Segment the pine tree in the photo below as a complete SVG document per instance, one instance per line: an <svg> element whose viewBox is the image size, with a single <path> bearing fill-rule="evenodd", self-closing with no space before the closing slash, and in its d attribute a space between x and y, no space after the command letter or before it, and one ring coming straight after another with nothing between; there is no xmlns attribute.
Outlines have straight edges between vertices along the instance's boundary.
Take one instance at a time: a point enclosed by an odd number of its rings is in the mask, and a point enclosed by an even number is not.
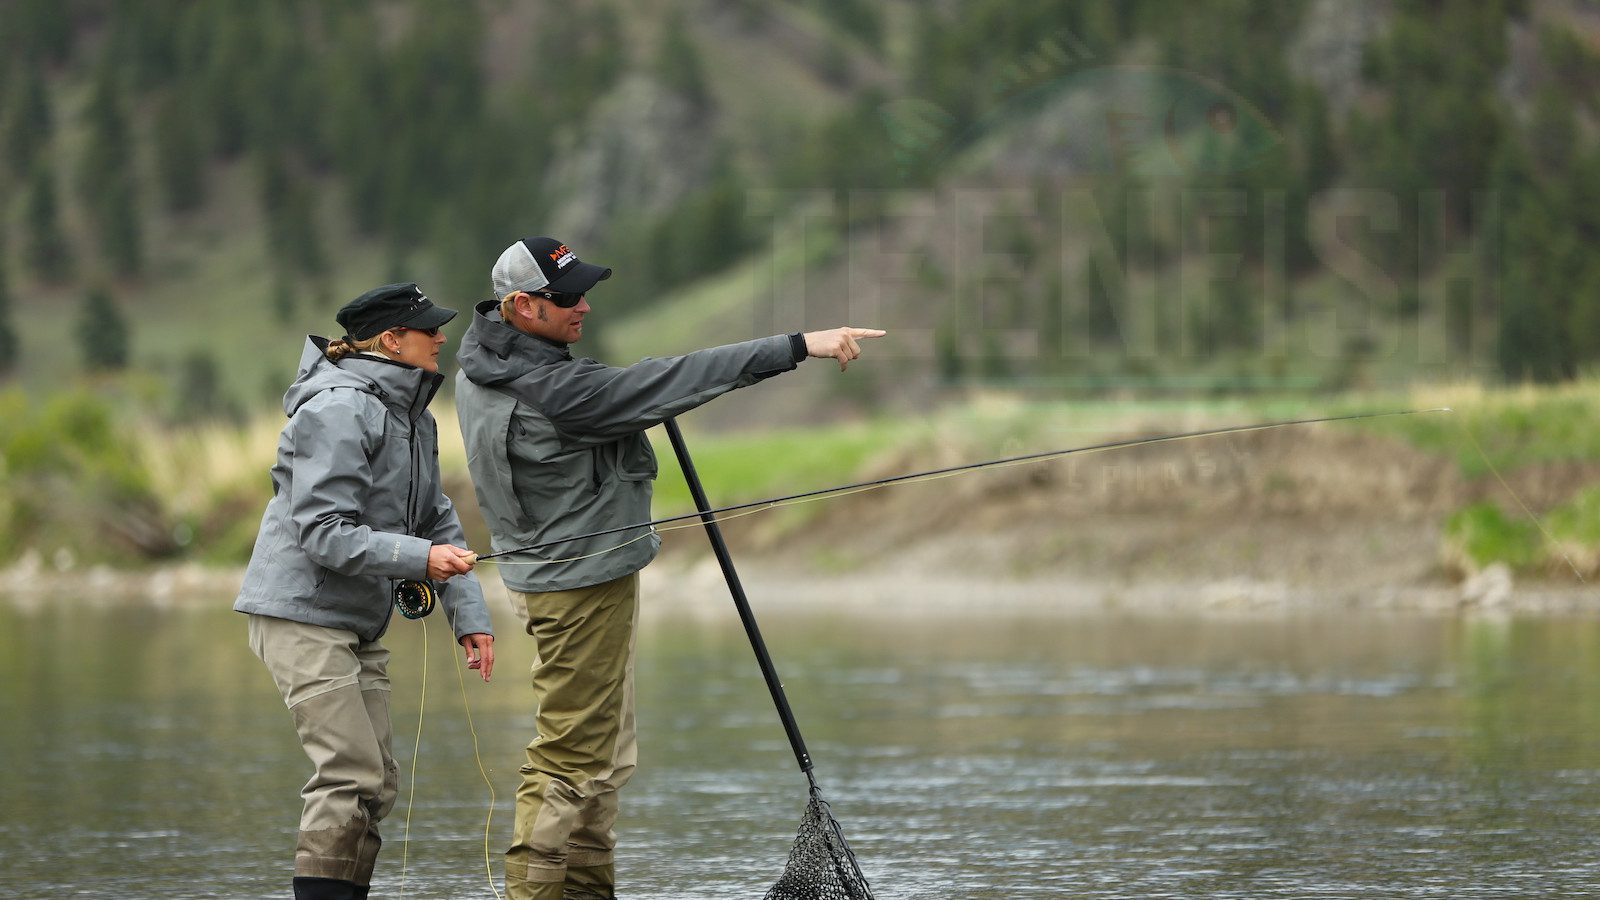
<svg viewBox="0 0 1600 900"><path fill-rule="evenodd" d="M142 225L139 214L131 132L121 101L117 71L111 57L101 61L86 113L89 139L79 170L79 188L103 248L120 275L136 274L142 270L143 258Z"/></svg>
<svg viewBox="0 0 1600 900"><path fill-rule="evenodd" d="M664 29L656 61L657 73L667 87L681 96L697 111L703 111L709 105L710 99L700 55L686 26L683 15L674 13Z"/></svg>
<svg viewBox="0 0 1600 900"><path fill-rule="evenodd" d="M1563 173L1570 169L1579 146L1579 127L1575 102L1564 92L1552 86L1547 86L1538 92L1534 105L1532 119L1526 132L1534 160L1540 171L1547 173Z"/></svg>
<svg viewBox="0 0 1600 900"><path fill-rule="evenodd" d="M286 325L292 322L296 307L297 296L292 276L286 271L281 261L274 259L271 293L272 308L275 319L279 324Z"/></svg>
<svg viewBox="0 0 1600 900"><path fill-rule="evenodd" d="M197 208L205 202L207 191L205 176L206 161L201 133L192 107L186 100L186 94L175 89L162 99L156 117L155 142L157 172L166 208L177 213Z"/></svg>
<svg viewBox="0 0 1600 900"><path fill-rule="evenodd" d="M26 49L29 56L41 63L59 64L65 62L71 54L74 38L73 5L54 0L14 0L5 10L6 24L20 46L9 48L14 52Z"/></svg>
<svg viewBox="0 0 1600 900"><path fill-rule="evenodd" d="M50 159L46 154L35 163L28 191L27 206L28 232L30 236L29 259L31 269L40 277L48 281L61 281L70 275L73 263L70 249L61 229L55 174Z"/></svg>
<svg viewBox="0 0 1600 900"><path fill-rule="evenodd" d="M586 11L583 6L572 6L556 25L540 34L527 88L532 96L540 97L543 121L566 122L578 119L596 100L613 86L626 68L617 62L628 60L629 50L621 16L612 3L597 3ZM694 50L682 28L681 17L673 20L678 24L677 36L685 43L688 54L694 56ZM550 68L547 59L562 59L559 69ZM697 77L698 61L691 59L695 71L690 77ZM670 33L665 36L669 43L673 37ZM671 85L671 78L663 77Z"/></svg>
<svg viewBox="0 0 1600 900"><path fill-rule="evenodd" d="M142 272L144 263L144 251L142 222L138 206L135 181L130 174L115 180L108 188L101 202L99 230L104 249L119 275L136 275Z"/></svg>
<svg viewBox="0 0 1600 900"><path fill-rule="evenodd" d="M127 367L130 357L130 337L128 325L109 293L101 286L90 291L83 308L77 332L85 368L91 371L121 370Z"/></svg>
<svg viewBox="0 0 1600 900"><path fill-rule="evenodd" d="M870 0L815 0L815 4L821 13L833 23L841 32L855 36L873 49L881 49L884 37L883 11Z"/></svg>
<svg viewBox="0 0 1600 900"><path fill-rule="evenodd" d="M322 96L327 122L325 131L334 166L339 170L349 191L348 206L356 227L367 237L378 233L382 224L382 207L385 182L383 161L388 151L383 141L374 141L372 136L382 133L388 94L384 73L385 65L379 46L363 37L371 28L369 19L338 3L339 18L328 25L335 44L349 49L320 59L316 76L325 87Z"/></svg>
<svg viewBox="0 0 1600 900"><path fill-rule="evenodd" d="M256 150L266 147L292 148L309 157L325 147L323 118L314 107L311 96L321 88L315 82L311 54L293 4L281 3L253 3L252 15L257 19L253 25L254 57L238 76L238 99L245 107L245 149Z"/></svg>
<svg viewBox="0 0 1600 900"><path fill-rule="evenodd" d="M122 107L116 66L108 56L102 59L95 76L85 114L89 135L87 146L79 166L79 184L92 202L93 195L102 191L126 169L130 160L131 140L129 125Z"/></svg>
<svg viewBox="0 0 1600 900"><path fill-rule="evenodd" d="M180 421L192 422L237 417L238 410L225 388L220 363L212 352L202 347L187 352L182 359L177 377L176 416Z"/></svg>
<svg viewBox="0 0 1600 900"><path fill-rule="evenodd" d="M0 377L13 372L17 369L20 347L20 342L13 324L12 305L9 281L8 258L4 241L4 232L0 229Z"/></svg>
<svg viewBox="0 0 1600 900"><path fill-rule="evenodd" d="M307 178L296 173L280 150L269 148L259 158L262 204L267 217L269 249L276 265L286 274L291 272L309 275L325 274L327 264L316 216L316 197L314 188Z"/></svg>
<svg viewBox="0 0 1600 900"><path fill-rule="evenodd" d="M13 64L9 78L10 88L5 107L3 148L7 165L20 178L26 178L32 170L35 159L51 138L52 117L44 80L36 66L23 58Z"/></svg>
<svg viewBox="0 0 1600 900"><path fill-rule="evenodd" d="M967 373L967 366L961 345L963 330L957 322L945 321L936 326L934 335L936 359L935 367L941 382L946 385L953 385L961 382Z"/></svg>
<svg viewBox="0 0 1600 900"><path fill-rule="evenodd" d="M274 4L202 3L193 5L192 19L202 71L198 80L202 90L201 101L202 117L211 127L211 151L225 158L234 158L249 146L249 113L259 99L252 95L248 82L260 71L260 9Z"/></svg>
<svg viewBox="0 0 1600 900"><path fill-rule="evenodd" d="M489 130L484 119L485 74L478 60L485 36L483 18L476 5L443 0L427 0L419 5L417 24L401 40L380 81L385 105L381 140L364 139L356 165L379 168L382 181L362 184L363 192L377 188L372 198L382 207L376 219L382 231L406 246L419 246L427 240L430 221L456 202L482 155L477 144ZM539 120L544 124L563 120L543 102L559 94L554 90L540 96ZM405 122L405 127L394 128L390 123ZM564 77L568 66L556 67Z"/></svg>
<svg viewBox="0 0 1600 900"><path fill-rule="evenodd" d="M109 36L122 63L119 68L136 92L144 92L167 84L179 74L178 40L185 4L171 0L113 0Z"/></svg>
<svg viewBox="0 0 1600 900"><path fill-rule="evenodd" d="M279 245L286 259L299 273L314 276L325 274L328 266L316 212L316 194L313 185L304 178L294 181L287 202L275 218L271 228L281 236Z"/></svg>

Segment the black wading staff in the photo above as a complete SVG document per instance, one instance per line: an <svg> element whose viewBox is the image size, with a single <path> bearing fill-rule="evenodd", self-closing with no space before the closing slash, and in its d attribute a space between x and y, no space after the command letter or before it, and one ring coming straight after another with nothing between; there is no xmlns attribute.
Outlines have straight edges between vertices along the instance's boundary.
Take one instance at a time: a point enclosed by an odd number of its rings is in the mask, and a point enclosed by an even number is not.
<svg viewBox="0 0 1600 900"><path fill-rule="evenodd" d="M818 787L810 758L779 679L739 579L730 554L676 421L668 418L664 425L737 609L798 764L808 780L810 798L798 835L782 875L766 895L764 900L874 900L870 887Z"/></svg>

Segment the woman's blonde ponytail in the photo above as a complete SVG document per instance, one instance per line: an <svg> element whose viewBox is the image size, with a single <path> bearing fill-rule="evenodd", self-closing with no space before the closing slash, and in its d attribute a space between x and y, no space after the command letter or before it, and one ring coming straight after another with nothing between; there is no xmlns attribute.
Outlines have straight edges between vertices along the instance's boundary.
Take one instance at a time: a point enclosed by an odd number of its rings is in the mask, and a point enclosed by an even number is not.
<svg viewBox="0 0 1600 900"><path fill-rule="evenodd" d="M381 343L382 333L366 340L356 341L345 338L339 338L330 341L325 351L325 355L332 361L337 361L351 354L366 352L381 352Z"/></svg>

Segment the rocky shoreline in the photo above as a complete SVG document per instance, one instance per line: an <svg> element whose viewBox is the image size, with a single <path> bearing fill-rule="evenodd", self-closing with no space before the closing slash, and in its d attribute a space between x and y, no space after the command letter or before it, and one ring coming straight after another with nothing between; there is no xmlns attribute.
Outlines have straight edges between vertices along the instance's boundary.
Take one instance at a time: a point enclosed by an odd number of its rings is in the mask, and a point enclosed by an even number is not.
<svg viewBox="0 0 1600 900"><path fill-rule="evenodd" d="M1392 558L1309 567L1298 552L1280 553L1287 567L1277 572L1256 564L1181 573L1181 563L1152 564L1150 573L1115 573L1062 565L994 577L984 565L1001 551L990 541L936 542L847 571L819 571L789 559L742 554L739 559L740 576L756 609L781 612L886 616L958 616L986 612L1037 616L1118 613L1141 615L1259 615L1352 613L1600 615L1600 586L1573 581L1517 580L1502 566L1493 566L1461 582L1444 577L1428 559L1408 565ZM100 567L62 572L25 561L5 571L12 607L34 610L65 602L92 608L143 604L160 610L228 606L238 589L244 569L183 564L129 572ZM716 618L734 615L719 568L708 552L673 547L643 572L644 615ZM506 593L492 564L479 570L486 594L499 612L511 615ZM1327 531L1299 535L1301 541L1328 539ZM1358 535L1346 535L1338 544L1360 543ZM1405 567L1412 571L1406 578L1391 577Z"/></svg>

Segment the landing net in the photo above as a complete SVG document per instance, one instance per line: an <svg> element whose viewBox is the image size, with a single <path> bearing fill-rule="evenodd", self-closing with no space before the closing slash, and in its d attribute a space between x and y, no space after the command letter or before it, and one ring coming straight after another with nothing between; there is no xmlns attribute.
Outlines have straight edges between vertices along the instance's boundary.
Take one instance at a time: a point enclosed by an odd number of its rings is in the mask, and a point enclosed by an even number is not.
<svg viewBox="0 0 1600 900"><path fill-rule="evenodd" d="M794 844L782 875L765 896L763 900L875 900L867 880L860 869L827 802L812 777L809 800Z"/></svg>

